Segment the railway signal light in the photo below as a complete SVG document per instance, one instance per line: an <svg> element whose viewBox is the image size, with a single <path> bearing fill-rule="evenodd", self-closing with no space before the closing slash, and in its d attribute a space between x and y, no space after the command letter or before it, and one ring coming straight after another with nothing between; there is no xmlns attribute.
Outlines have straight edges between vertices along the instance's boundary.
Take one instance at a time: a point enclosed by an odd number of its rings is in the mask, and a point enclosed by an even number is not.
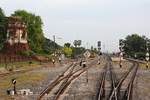
<svg viewBox="0 0 150 100"><path fill-rule="evenodd" d="M119 48L121 52L124 46L124 41L125 40L121 39L119 41Z"/></svg>
<svg viewBox="0 0 150 100"><path fill-rule="evenodd" d="M14 87L14 94L17 94L16 89L16 79L12 79L12 83Z"/></svg>
<svg viewBox="0 0 150 100"><path fill-rule="evenodd" d="M101 41L98 41L98 48L102 47L101 46Z"/></svg>
<svg viewBox="0 0 150 100"><path fill-rule="evenodd" d="M98 50L98 54L101 55L101 41L99 41L97 42Z"/></svg>
<svg viewBox="0 0 150 100"><path fill-rule="evenodd" d="M120 61L119 65L121 69L122 65L122 60L121 62L123 55L123 51L122 53L124 45L124 40L122 39L119 40L119 44L120 56Z"/></svg>
<svg viewBox="0 0 150 100"><path fill-rule="evenodd" d="M12 84L16 84L16 80L14 79L12 79Z"/></svg>

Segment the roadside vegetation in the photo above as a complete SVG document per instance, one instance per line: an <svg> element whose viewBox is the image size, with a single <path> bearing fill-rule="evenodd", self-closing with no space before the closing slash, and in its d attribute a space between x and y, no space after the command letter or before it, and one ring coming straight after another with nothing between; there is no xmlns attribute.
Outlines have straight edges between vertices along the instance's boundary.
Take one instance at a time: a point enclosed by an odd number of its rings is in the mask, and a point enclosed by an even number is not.
<svg viewBox="0 0 150 100"><path fill-rule="evenodd" d="M35 54L51 54L54 50L54 48L60 48L60 46L52 41L53 40L47 39L44 35L42 26L44 25L42 20L40 16L34 14L26 11L24 10L18 10L14 12L11 16L17 16L21 17L24 22L25 22L27 26L28 38L29 48L30 46L31 51L27 51L20 54L28 55L27 56ZM2 49L5 41L6 39L6 32L7 18L3 10L0 7L0 49Z"/></svg>
<svg viewBox="0 0 150 100"><path fill-rule="evenodd" d="M66 57L73 58L76 56L74 55L80 55L84 53L85 52L85 48L83 47L81 47L82 41L80 40L76 40L72 43L74 46L71 45L71 43L65 43L63 47L59 45L52 40L49 39L44 36L43 27L44 24L40 16L24 10L17 10L10 15L13 16L17 16L21 17L24 22L26 23L27 27L28 37L28 41L30 50L28 51L18 53L19 55L28 56L37 55L41 55L46 57L50 57L50 58L52 57L47 55L51 55L55 53L61 53L65 54ZM6 34L7 18L3 10L0 7L0 49L2 49L5 41L6 39Z"/></svg>
<svg viewBox="0 0 150 100"><path fill-rule="evenodd" d="M24 73L16 74L8 76L1 80L0 81L0 94L1 98L5 98L5 100L7 100L8 97L8 100L10 100L10 98L7 94L6 96L6 90L11 89L13 89L13 85L12 85L11 81L14 77L17 81L17 85L16 83L17 87L15 88L20 89L26 88L25 89L27 88L25 87L30 87L35 86L39 84L39 81L46 79L46 78L48 74L46 73L40 72L36 73L38 72L34 72L30 73ZM32 78L31 76L32 74Z"/></svg>
<svg viewBox="0 0 150 100"><path fill-rule="evenodd" d="M134 58L144 60L145 58L145 56L147 52L147 47L149 50L148 51L150 54L150 39L149 39L145 36L141 36L137 34L131 34L133 35L128 35L123 41L123 51L125 55L125 56Z"/></svg>
<svg viewBox="0 0 150 100"><path fill-rule="evenodd" d="M0 64L0 68L5 68L9 70L13 70L11 71L16 70L25 70L30 69L36 67L40 65L39 62L35 61L32 61L32 63L29 61L23 61L21 62L6 63L2 63Z"/></svg>

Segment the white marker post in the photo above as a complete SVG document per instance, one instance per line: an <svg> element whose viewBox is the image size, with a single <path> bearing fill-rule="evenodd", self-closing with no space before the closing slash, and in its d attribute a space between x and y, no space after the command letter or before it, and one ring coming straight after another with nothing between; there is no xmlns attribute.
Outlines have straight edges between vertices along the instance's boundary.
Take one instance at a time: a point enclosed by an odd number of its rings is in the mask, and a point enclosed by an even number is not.
<svg viewBox="0 0 150 100"><path fill-rule="evenodd" d="M124 53L120 52L120 69L122 66L122 60L123 54Z"/></svg>
<svg viewBox="0 0 150 100"><path fill-rule="evenodd" d="M148 66L149 58L149 53L147 51L146 55L146 59L147 63L146 64L146 68L150 67Z"/></svg>

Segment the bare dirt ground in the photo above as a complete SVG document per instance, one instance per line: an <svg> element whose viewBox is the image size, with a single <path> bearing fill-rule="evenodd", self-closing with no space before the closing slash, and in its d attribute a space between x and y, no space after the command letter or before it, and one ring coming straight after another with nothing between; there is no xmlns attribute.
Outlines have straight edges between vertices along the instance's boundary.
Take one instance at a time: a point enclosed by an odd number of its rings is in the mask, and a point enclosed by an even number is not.
<svg viewBox="0 0 150 100"><path fill-rule="evenodd" d="M24 89L29 89L35 94L39 94L40 90L41 92L43 88L54 79L57 75L64 70L66 70L64 69L72 63L62 64L58 64L58 63L54 65L50 64L45 64L39 65L42 67L34 68L36 69L23 73L19 73L18 75L18 73L10 75L9 75L5 77L0 80L0 96L1 96L0 100L9 100L16 97L12 96L14 97L8 96L6 94L6 90L9 89L13 89L13 86L11 82L11 79L16 78L17 83L16 86L17 90ZM29 100L31 99L27 99L26 96L23 96L24 99ZM20 100L20 95L19 98L18 100Z"/></svg>
<svg viewBox="0 0 150 100"><path fill-rule="evenodd" d="M150 100L150 69L146 70L145 70L139 69L141 70L138 70L137 76L134 83L135 84L134 87L134 91L133 95L135 99L133 100Z"/></svg>
<svg viewBox="0 0 150 100"><path fill-rule="evenodd" d="M59 100L95 100L96 98L97 90L98 92L97 87L98 87L101 74L103 68L107 62L105 56L103 56L100 61L100 65L96 64L91 67L87 72L85 72L78 77L78 78L71 82L71 83L60 97ZM71 64L69 63L70 64L55 65L55 67L49 67L46 64L47 67L43 67L39 69L31 71L26 73L26 77L32 77L32 79L31 80L26 82L27 81L22 82L21 84L17 83L18 84L17 89L30 88L33 93L33 95L29 96L18 96L14 98L17 100L36 100L37 97L42 90L49 84L59 75ZM133 95L133 100L149 100L150 98L150 69L146 69L141 66L140 64L137 75L134 82ZM119 62L117 61L113 61L112 64L115 72L117 76L117 79L120 79L123 74L132 66L132 63L127 61L123 61L123 66L121 69L119 66ZM105 89L106 87L106 92L110 90L110 79L108 78L106 78L106 84ZM49 94L42 99L44 100L53 100L53 97L56 95L54 94ZM4 88L0 90L1 93L6 94L6 92ZM8 79L5 81L5 78L4 80L0 80L0 82L8 82ZM6 99L0 98L0 100L8 100ZM24 74L22 75L19 74L18 76L24 76ZM10 79L16 76L12 76ZM24 78L27 79L31 79L29 78ZM32 76L33 74L34 76L34 77ZM39 79L36 78L39 77ZM11 84L10 87L12 87ZM9 100L11 98L7 99Z"/></svg>

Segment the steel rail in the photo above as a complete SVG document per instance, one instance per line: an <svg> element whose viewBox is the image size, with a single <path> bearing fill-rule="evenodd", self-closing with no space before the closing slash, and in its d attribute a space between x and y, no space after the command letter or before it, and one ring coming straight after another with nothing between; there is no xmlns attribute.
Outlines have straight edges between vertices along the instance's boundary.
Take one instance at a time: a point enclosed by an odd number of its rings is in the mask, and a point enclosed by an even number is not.
<svg viewBox="0 0 150 100"><path fill-rule="evenodd" d="M128 72L123 75L120 80L116 86L113 90L109 98L109 100L112 100L112 98L115 93L116 91L117 93L117 91L124 81L129 74L131 72L135 65L135 62L131 68L130 68Z"/></svg>
<svg viewBox="0 0 150 100"><path fill-rule="evenodd" d="M61 74L51 83L43 90L37 98L37 100L41 100L42 97L46 94L50 92L56 85L60 83L60 81L61 81L69 76L69 74L68 74L64 77L63 77L66 72L71 68L71 70L75 68L73 67L77 66L75 65L73 63L67 67L65 71Z"/></svg>
<svg viewBox="0 0 150 100"><path fill-rule="evenodd" d="M104 93L105 89L104 91L105 84L105 80L107 71L107 66L108 68L107 64L106 64L103 70L104 70L101 75L102 76L100 82L100 87L98 92L98 96L96 100L101 100L103 97Z"/></svg>
<svg viewBox="0 0 150 100"><path fill-rule="evenodd" d="M54 98L53 100L58 100L61 95L61 93L62 95L65 90L73 80L80 76L81 74L88 70L91 66L89 65L92 65L96 62L94 61L92 62L90 62L92 63L87 66L89 67L85 67L81 68L75 72L74 73L73 72L71 76L70 74L70 77L66 79L64 83L57 92L57 93ZM76 74L78 72L80 73ZM80 72L78 71L82 71Z"/></svg>
<svg viewBox="0 0 150 100"><path fill-rule="evenodd" d="M123 99L128 100L132 100L132 96L133 88L133 84L137 73L138 67L138 65L137 65L134 71L130 81L125 92Z"/></svg>
<svg viewBox="0 0 150 100"><path fill-rule="evenodd" d="M113 95L108 99L111 100L112 100L113 97L115 100L118 100L117 95L116 85L116 81L114 75L114 73L112 71L112 65L110 64L109 66L110 76L112 83L112 87L114 91L115 89L114 94L115 95Z"/></svg>

